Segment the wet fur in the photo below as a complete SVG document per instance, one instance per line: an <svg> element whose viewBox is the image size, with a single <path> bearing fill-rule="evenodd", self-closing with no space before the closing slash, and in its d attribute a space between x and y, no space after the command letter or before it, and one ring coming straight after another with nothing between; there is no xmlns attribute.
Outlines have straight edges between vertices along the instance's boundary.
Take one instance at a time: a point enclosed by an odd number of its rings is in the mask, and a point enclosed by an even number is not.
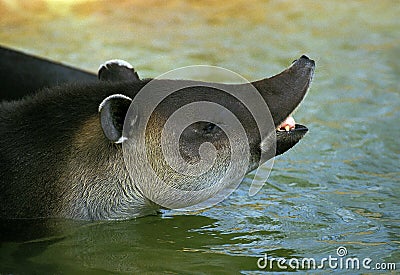
<svg viewBox="0 0 400 275"><path fill-rule="evenodd" d="M82 219L100 219L141 215L156 212L149 206L150 202L140 196L140 192L129 190L135 188L129 184L130 180L122 160L122 150L121 145L110 143L104 136L99 122L98 111L99 103L108 96L121 91L138 91L143 84L131 83L101 83L86 85L70 85L43 91L34 96L19 101L0 103L0 128L5 130L0 131L0 202L0 217L46 217L51 216L72 217Z"/></svg>
<svg viewBox="0 0 400 275"><path fill-rule="evenodd" d="M57 217L92 220L97 219L123 219L157 213L159 207L143 196L143 192L133 184L124 164L121 145L111 142L105 136L101 125L98 111L100 103L106 98L114 94L123 94L132 99L149 80L128 82L104 82L85 84L70 84L43 90L34 95L21 100L0 103L0 218L24 218ZM310 83L314 67L313 61L305 57L287 70L272 78L253 82L254 86L261 91L271 110L274 120L275 126L279 125L303 99ZM209 182L221 172L229 161L224 155L224 151L220 151L220 158L211 177L197 183L201 184ZM250 142L254 156L250 170L255 169L260 163L256 160L260 150L260 136L249 134L254 139ZM198 146L188 142L182 149L189 159L196 157ZM304 134L293 133L294 138L289 139L282 153L296 144ZM240 111L242 107L230 101L224 103L239 110L243 117L243 125L249 125L249 117ZM155 134L162 127L157 120L152 120L151 133ZM185 99L192 100L203 92L201 88L198 92L185 94ZM152 160L157 164L162 157L156 149L152 154ZM170 111L168 105L166 109L160 109L157 115L162 117ZM136 176L141 180L146 180L146 176L138 170ZM215 94L210 93L215 103L222 99ZM180 97L174 101L184 102ZM246 86L241 86L245 92ZM152 192L158 192L157 187ZM166 172L161 168L160 173ZM215 140L216 144L222 140Z"/></svg>

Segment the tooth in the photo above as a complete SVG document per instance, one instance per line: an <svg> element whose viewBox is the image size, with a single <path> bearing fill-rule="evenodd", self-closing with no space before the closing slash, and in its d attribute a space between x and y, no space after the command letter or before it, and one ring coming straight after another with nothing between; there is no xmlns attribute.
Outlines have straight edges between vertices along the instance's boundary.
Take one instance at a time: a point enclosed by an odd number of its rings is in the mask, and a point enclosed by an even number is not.
<svg viewBox="0 0 400 275"><path fill-rule="evenodd" d="M288 125L287 125L284 127L286 131L289 131L290 130L290 126Z"/></svg>

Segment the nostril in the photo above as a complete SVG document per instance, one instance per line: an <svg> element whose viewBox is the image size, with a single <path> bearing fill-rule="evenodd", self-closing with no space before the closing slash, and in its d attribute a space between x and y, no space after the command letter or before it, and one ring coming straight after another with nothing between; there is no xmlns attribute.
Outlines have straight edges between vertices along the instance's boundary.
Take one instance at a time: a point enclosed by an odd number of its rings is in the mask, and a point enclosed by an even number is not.
<svg viewBox="0 0 400 275"><path fill-rule="evenodd" d="M307 62L305 63L314 67L315 65L315 61L311 59L307 56L305 55L303 55L299 58L301 59L305 62Z"/></svg>
<svg viewBox="0 0 400 275"><path fill-rule="evenodd" d="M300 58L293 61L292 64L296 62L297 61L302 60L302 59L307 62L312 62L313 63L315 62L308 57L309 56L304 55L303 54Z"/></svg>

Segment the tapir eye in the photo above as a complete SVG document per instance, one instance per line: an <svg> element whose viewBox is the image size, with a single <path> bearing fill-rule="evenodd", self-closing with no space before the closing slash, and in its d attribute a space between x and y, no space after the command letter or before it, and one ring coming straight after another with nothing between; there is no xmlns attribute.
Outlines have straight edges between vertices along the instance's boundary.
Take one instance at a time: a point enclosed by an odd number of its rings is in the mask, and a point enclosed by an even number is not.
<svg viewBox="0 0 400 275"><path fill-rule="evenodd" d="M214 124L212 123L208 123L204 126L203 131L206 133L211 133L218 127Z"/></svg>

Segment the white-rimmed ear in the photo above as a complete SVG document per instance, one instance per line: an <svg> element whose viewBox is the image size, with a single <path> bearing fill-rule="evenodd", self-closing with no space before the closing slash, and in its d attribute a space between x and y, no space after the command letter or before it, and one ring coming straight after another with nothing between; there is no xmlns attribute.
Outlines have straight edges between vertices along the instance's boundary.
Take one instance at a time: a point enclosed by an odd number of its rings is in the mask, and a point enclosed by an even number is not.
<svg viewBox="0 0 400 275"><path fill-rule="evenodd" d="M125 118L130 105L133 100L127 96L120 94L114 94L106 98L100 103L99 108L101 126L103 130L105 136L112 142L117 143L121 143L127 139L122 136L123 127Z"/></svg>
<svg viewBox="0 0 400 275"><path fill-rule="evenodd" d="M107 61L99 67L98 72L98 78L103 81L141 81L137 73L130 63L123 60L115 59Z"/></svg>

